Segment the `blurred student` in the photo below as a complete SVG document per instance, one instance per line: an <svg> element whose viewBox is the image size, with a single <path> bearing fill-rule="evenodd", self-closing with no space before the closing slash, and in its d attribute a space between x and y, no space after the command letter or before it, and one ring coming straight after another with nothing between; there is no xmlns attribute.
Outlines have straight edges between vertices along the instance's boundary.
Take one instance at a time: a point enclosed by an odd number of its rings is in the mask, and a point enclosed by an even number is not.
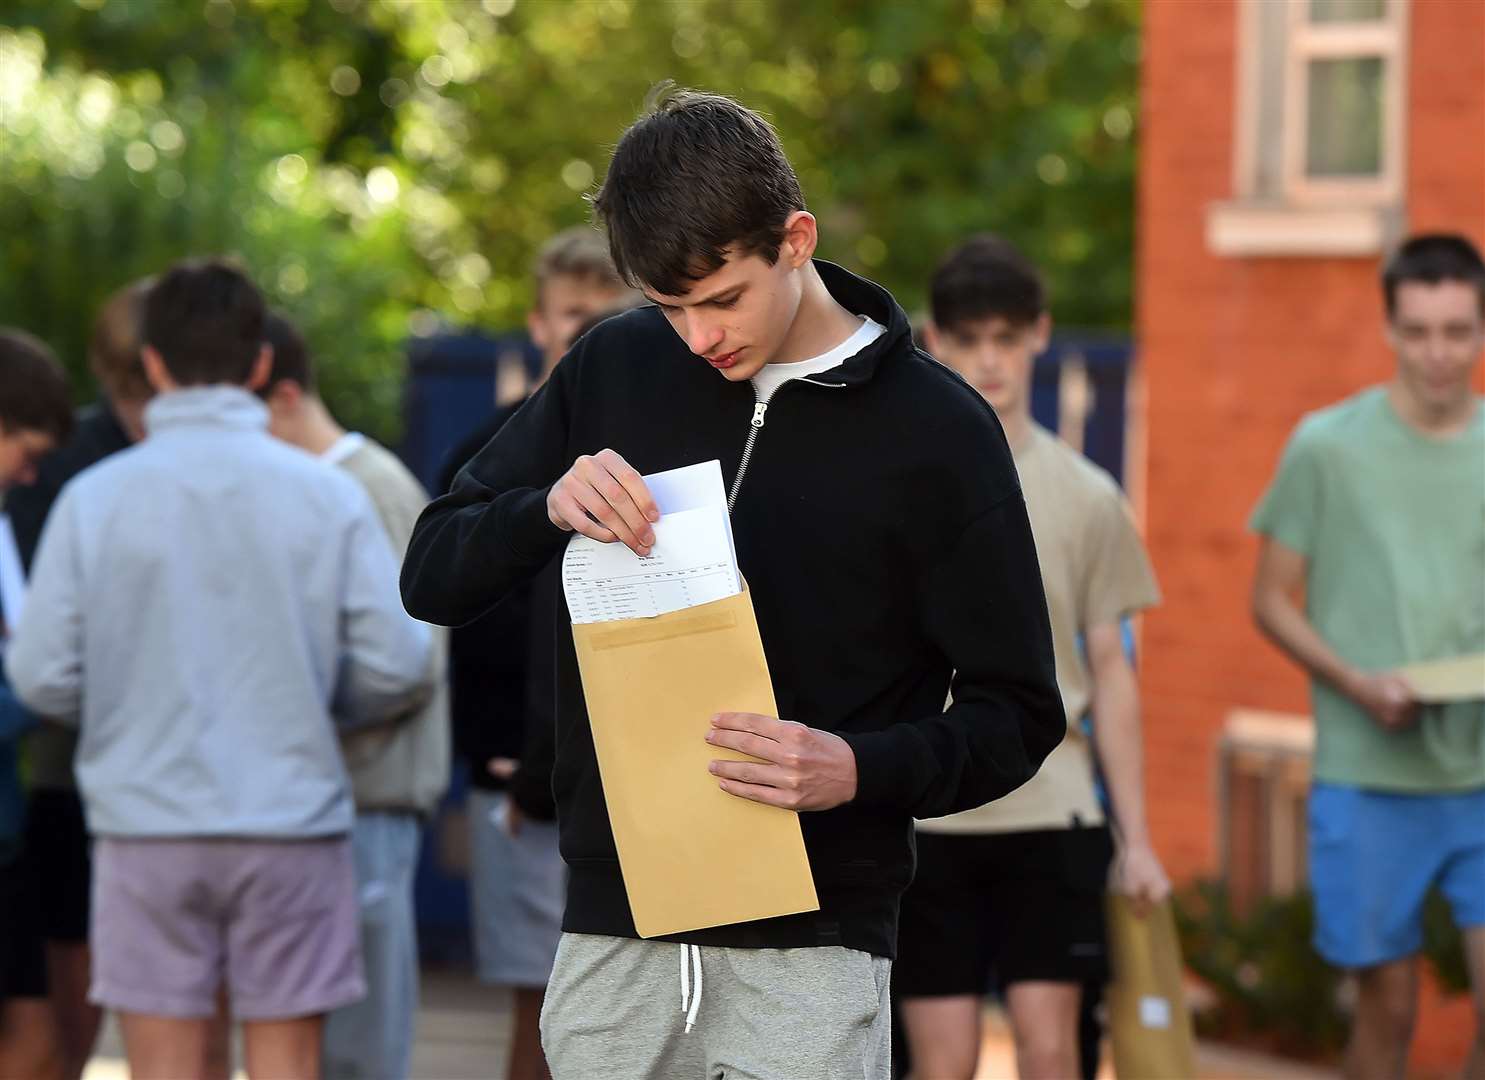
<svg viewBox="0 0 1485 1080"><path fill-rule="evenodd" d="M1316 909L1315 948L1329 963L1358 973L1359 993L1345 1069L1353 1077L1402 1077L1415 1015L1425 896L1434 885L1443 891L1464 934L1477 1014L1476 1038L1464 1076L1485 1080L1485 701L1423 706L1399 665L1485 652L1485 404L1472 388L1485 348L1485 266L1477 249L1462 236L1430 234L1407 239L1387 263L1381 280L1389 343L1396 357L1392 379L1303 418L1287 445L1273 481L1252 519L1262 543L1253 588L1253 614L1263 632L1310 675L1317 740L1309 805L1309 871Z"/></svg>
<svg viewBox="0 0 1485 1080"><path fill-rule="evenodd" d="M508 1080L540 1080L548 1074L538 1032L540 1013L560 934L566 871L558 850L549 761L550 737L539 740L541 764L525 760L538 718L552 725L552 613L534 611L534 597L549 609L552 590L539 584L518 591L485 615L451 632L452 717L458 753L467 762L471 788L467 810L470 827L470 894L478 976L484 983L513 989L515 1016ZM536 304L528 315L528 331L543 355L539 388L592 317L633 303L637 296L619 279L601 234L584 225L560 232L543 247L536 262ZM440 492L448 490L457 472L496 435L525 399L501 407L451 453L440 481Z"/></svg>
<svg viewBox="0 0 1485 1080"><path fill-rule="evenodd" d="M77 733L60 725L46 723L33 732L26 741L28 795L25 843L48 903L42 906L39 931L46 943L49 990L62 1042L65 1078L77 1080L92 1053L101 1021L101 1010L87 1000L91 966L88 931L92 876L90 844L73 772ZM23 567L30 572L46 517L63 486L78 472L143 438L143 411L155 392L146 378L140 353L144 304L152 279L140 279L110 295L95 318L87 356L100 391L100 400L79 410L71 438L41 461L36 483L13 491L7 502Z"/></svg>
<svg viewBox="0 0 1485 1080"><path fill-rule="evenodd" d="M70 433L73 419L67 380L47 347L27 334L0 328L0 499L6 509L0 509L0 1076L32 1080L51 1080L63 1077L63 1063L53 1011L47 998L48 978L41 926L42 912L51 901L43 891L35 860L25 857L22 838L23 800L17 770L16 742L21 734L35 726L39 718L22 704L7 684L4 665L11 624L21 616L26 600L26 586L8 512L9 499L16 491L36 480L39 460Z"/></svg>
<svg viewBox="0 0 1485 1080"><path fill-rule="evenodd" d="M180 263L158 279L145 304L143 361L157 395L144 412L148 439L86 470L68 484L56 503L35 563L29 601L6 658L15 691L36 713L80 726L76 773L95 847L92 1000L118 1013L134 1077L184 1077L202 1072L208 1022L223 984L244 1027L247 1070L255 1078L317 1077L323 1014L363 996L351 843L352 800L331 713L376 723L404 714L430 693L430 636L396 601L394 555L368 497L354 479L268 436L268 411L252 393L271 371L261 294L239 270L217 261Z"/></svg>
<svg viewBox="0 0 1485 1080"><path fill-rule="evenodd" d="M1143 793L1141 732L1136 677L1124 648L1121 619L1159 602L1155 579L1126 502L1112 477L1030 418L1033 361L1047 346L1052 324L1040 273L1019 251L999 237L979 234L947 255L931 282L931 320L924 328L929 351L965 378L995 410L1006 432L1025 498L1049 609L1058 683L1068 720L1066 737L1029 782L1004 798L958 815L918 823L918 872L903 901L897 980L914 1075L932 1080L972 1077L977 1064L983 994L994 971L1004 991L1020 1077L1055 1080L1081 1075L1078 1016L1085 985L1099 986L1109 978L1103 896L1109 886L1147 905L1167 897L1169 882L1150 844ZM1112 802L1112 833L1095 789L1095 752ZM1091 748L1079 721L1091 709L1097 716Z"/></svg>
<svg viewBox="0 0 1485 1080"><path fill-rule="evenodd" d="M360 906L362 955L367 997L330 1014L326 1023L323 1057L325 1077L397 1080L408 1077L418 1002L418 955L413 891L422 825L433 813L447 787L450 765L450 739L445 675L447 631L433 630L437 692L427 704L391 724L348 731L341 738L357 811L351 837ZM404 553L416 518L429 500L420 484L395 455L361 433L345 431L316 391L314 364L299 331L281 314L269 312L264 335L273 352L271 373L259 393L269 408L269 431L280 439L348 472L366 490L398 559Z"/></svg>

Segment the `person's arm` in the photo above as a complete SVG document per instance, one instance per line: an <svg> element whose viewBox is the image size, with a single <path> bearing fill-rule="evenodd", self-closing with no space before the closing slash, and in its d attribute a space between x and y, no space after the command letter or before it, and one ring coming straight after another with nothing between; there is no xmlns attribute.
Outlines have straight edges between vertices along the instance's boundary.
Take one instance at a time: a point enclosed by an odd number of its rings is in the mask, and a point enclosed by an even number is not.
<svg viewBox="0 0 1485 1080"><path fill-rule="evenodd" d="M940 816L984 805L1026 783L1067 732L1057 685L1046 602L1025 506L1019 489L1014 489L965 531L951 556L928 573L919 597L922 626L953 666L953 703L944 713L874 731L837 733L758 714L725 713L714 718L706 741L751 755L761 762L713 760L710 767L724 791L750 800L800 811L827 810L851 801L891 806L919 818Z"/></svg>
<svg viewBox="0 0 1485 1080"><path fill-rule="evenodd" d="M412 619L403 609L396 588L397 564L391 543L367 496L356 486L357 507L345 537L346 572L342 602L343 651L333 710L338 724L352 725L383 722L405 716L425 703L432 694L437 674L432 666L434 647L429 627Z"/></svg>
<svg viewBox="0 0 1485 1080"><path fill-rule="evenodd" d="M1084 634L1092 685L1093 740L1113 810L1116 854L1112 880L1113 890L1132 897L1139 912L1165 899L1171 886L1151 843L1146 812L1143 777L1143 748L1136 674L1124 648L1121 624L1116 621L1089 627Z"/></svg>
<svg viewBox="0 0 1485 1080"><path fill-rule="evenodd" d="M1419 708L1412 689L1402 676L1387 672L1362 672L1342 659L1311 624L1297 601L1304 591L1308 568L1305 556L1274 537L1263 537L1252 592L1252 610L1255 621L1264 634L1313 677L1329 685L1367 711L1383 728L1394 730L1409 726L1416 718Z"/></svg>
<svg viewBox="0 0 1485 1080"><path fill-rule="evenodd" d="M1042 580L1024 500L1016 486L967 527L947 557L924 577L919 596L920 617L928 635L953 665L952 704L944 713L878 731L843 735L855 754L858 773L857 801L896 806L919 818L939 816L977 807L1007 794L1024 784L1066 735L1066 722L1056 682L1049 620Z"/></svg>
<svg viewBox="0 0 1485 1080"><path fill-rule="evenodd" d="M547 508L548 492L569 465L567 438L569 419L566 364L545 384L455 476L450 491L433 501L418 518L401 571L402 598L407 610L422 621L459 627L486 612L554 555L570 536L550 520Z"/></svg>
<svg viewBox="0 0 1485 1080"><path fill-rule="evenodd" d="M64 723L76 723L82 707L83 665L83 611L81 601L81 564L77 543L76 502L67 488L56 503L44 529L33 566L25 609L7 646L5 661L7 674L16 697L30 709L44 717Z"/></svg>

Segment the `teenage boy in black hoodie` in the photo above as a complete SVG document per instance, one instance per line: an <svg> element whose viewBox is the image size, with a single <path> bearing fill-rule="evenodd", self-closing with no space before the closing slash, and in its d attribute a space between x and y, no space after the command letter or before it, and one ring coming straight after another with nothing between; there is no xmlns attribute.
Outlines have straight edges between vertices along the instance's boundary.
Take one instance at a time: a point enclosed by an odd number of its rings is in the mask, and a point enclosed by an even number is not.
<svg viewBox="0 0 1485 1080"><path fill-rule="evenodd" d="M818 233L775 132L761 117L728 98L680 91L656 103L622 136L597 202L617 268L655 303L604 323L579 341L548 382L420 519L402 571L404 602L416 618L455 625L476 617L560 554L573 531L648 553L658 513L640 475L719 457L729 479L737 557L749 586L782 718L734 714L713 716L707 740L759 759L711 765L723 791L799 811L822 909L816 912L706 930L659 941L637 940L617 860L569 633L558 631L557 740L553 785L570 879L562 938L542 1023L553 1076L888 1076L888 983L900 894L913 874L912 820L978 806L1024 784L1065 732L1038 563L1011 456L993 412L969 386L913 347L905 314L882 288L813 257ZM702 948L705 996L686 1035L676 941Z"/></svg>

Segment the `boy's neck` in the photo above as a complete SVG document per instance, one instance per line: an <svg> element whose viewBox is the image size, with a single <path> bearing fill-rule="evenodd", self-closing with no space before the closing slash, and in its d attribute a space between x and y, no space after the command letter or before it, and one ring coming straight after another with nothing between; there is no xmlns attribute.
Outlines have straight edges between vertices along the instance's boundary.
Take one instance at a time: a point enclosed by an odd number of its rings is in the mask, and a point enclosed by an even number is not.
<svg viewBox="0 0 1485 1080"><path fill-rule="evenodd" d="M1417 398L1398 377L1387 385L1388 399L1396 415L1408 426L1425 436L1433 438L1448 438L1461 432L1469 426L1479 405L1478 397L1472 392L1463 395L1459 400L1440 407L1433 407Z"/></svg>
<svg viewBox="0 0 1485 1080"><path fill-rule="evenodd" d="M1013 454L1022 450L1032 436L1033 422L1028 408L1018 408L1004 412L996 411L1008 444Z"/></svg>
<svg viewBox="0 0 1485 1080"><path fill-rule="evenodd" d="M790 329L769 363L782 364L801 362L821 355L845 341L863 324L861 318L839 304L829 292L812 263L808 263L799 271L804 275L801 299Z"/></svg>
<svg viewBox="0 0 1485 1080"><path fill-rule="evenodd" d="M333 417L318 396L307 396L302 403L302 410L294 442L308 452L317 456L322 455L337 443L347 432Z"/></svg>

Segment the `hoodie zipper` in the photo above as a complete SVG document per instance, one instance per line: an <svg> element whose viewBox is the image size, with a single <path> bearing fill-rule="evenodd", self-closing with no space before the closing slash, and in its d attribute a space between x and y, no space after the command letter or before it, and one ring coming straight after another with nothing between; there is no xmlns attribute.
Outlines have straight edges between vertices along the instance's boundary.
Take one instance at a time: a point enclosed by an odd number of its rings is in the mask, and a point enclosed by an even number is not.
<svg viewBox="0 0 1485 1080"><path fill-rule="evenodd" d="M748 468L756 442L766 422L766 415L771 399L767 401L758 398L755 391L754 409L739 465L727 502L729 515L733 512L743 480ZM774 391L775 395L792 382L807 382L813 385L833 389L843 389L847 384L817 382L809 377L801 377L782 384Z"/></svg>

